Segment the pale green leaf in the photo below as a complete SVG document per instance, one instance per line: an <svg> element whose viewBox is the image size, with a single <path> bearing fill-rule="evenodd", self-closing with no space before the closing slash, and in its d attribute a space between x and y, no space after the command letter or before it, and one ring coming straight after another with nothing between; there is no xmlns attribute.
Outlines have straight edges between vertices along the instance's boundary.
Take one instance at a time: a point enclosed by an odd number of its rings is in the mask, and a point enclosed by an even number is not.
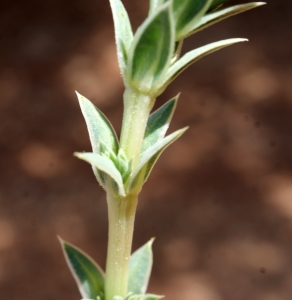
<svg viewBox="0 0 292 300"><path fill-rule="evenodd" d="M130 259L129 270L128 292L135 294L145 294L147 289L150 276L152 268L153 260L152 246L154 239L151 239L150 241L133 253Z"/></svg>
<svg viewBox="0 0 292 300"><path fill-rule="evenodd" d="M207 55L218 50L228 46L236 43L241 42L247 41L246 39L236 38L232 39L229 39L216 42L209 44L191 51L187 53L183 56L169 68L169 70L166 76L166 80L164 84L167 85L173 80L184 70L189 66L198 60Z"/></svg>
<svg viewBox="0 0 292 300"><path fill-rule="evenodd" d="M108 157L104 156L94 153L75 153L75 156L82 160L86 161L95 167L100 171L107 174L116 183L118 187L118 191L120 196L125 196L125 194L122 176L118 170L115 165Z"/></svg>
<svg viewBox="0 0 292 300"><path fill-rule="evenodd" d="M126 299L121 296L115 296L114 295L113 300L123 300Z"/></svg>
<svg viewBox="0 0 292 300"><path fill-rule="evenodd" d="M141 155L139 163L137 167L131 176L127 186L127 189L130 191L134 189L140 190L143 183L147 178L158 158L161 154L166 148L183 134L188 128L188 127L178 130L161 140L157 141L155 144L150 147ZM148 169L148 173L146 175L145 173ZM151 165L148 164L151 163Z"/></svg>
<svg viewBox="0 0 292 300"><path fill-rule="evenodd" d="M78 98L82 113L85 119L87 126L92 147L92 151L95 153L100 153L99 149L100 145L100 140L110 149L117 154L119 146L118 145L118 141L114 130L112 126L108 120L102 112L91 103L88 99L76 92Z"/></svg>
<svg viewBox="0 0 292 300"><path fill-rule="evenodd" d="M150 0L149 15L154 14L152 13L156 13L155 12L159 6L163 4L164 0Z"/></svg>
<svg viewBox="0 0 292 300"><path fill-rule="evenodd" d="M170 100L161 107L151 114L148 120L146 129L143 142L142 144L141 153L142 153L148 148L164 137L167 130L175 109L179 95L174 98Z"/></svg>
<svg viewBox="0 0 292 300"><path fill-rule="evenodd" d="M192 30L190 34L200 31L212 25L232 16L236 15L249 10L263 5L267 3L261 2L253 2L251 3L243 4L225 8L226 9L217 10L213 12L209 13L202 17Z"/></svg>
<svg viewBox="0 0 292 300"><path fill-rule="evenodd" d="M103 144L109 149L115 153L117 153L119 148L118 141L116 134L112 126L103 113L91 103L88 99L76 92L78 98L82 113L85 119L87 126L92 147L93 152L99 154L101 149L100 150L101 141L103 141ZM93 171L99 183L104 187L105 185L105 174L99 171L93 166Z"/></svg>
<svg viewBox="0 0 292 300"><path fill-rule="evenodd" d="M176 36L176 40L180 40L187 36L190 30L199 20L205 13L208 9L212 2L212 0L173 0L173 11L175 22Z"/></svg>
<svg viewBox="0 0 292 300"><path fill-rule="evenodd" d="M124 299L127 300L158 300L164 297L164 296L152 294L139 294L141 295L137 294L139 295L130 295Z"/></svg>
<svg viewBox="0 0 292 300"><path fill-rule="evenodd" d="M96 264L92 258L91 258L81 250L59 238L67 263L72 274L74 278L77 283L78 287L83 298L89 299L97 299L98 296L102 300L104 299L104 276L103 272L100 267Z"/></svg>
<svg viewBox="0 0 292 300"><path fill-rule="evenodd" d="M121 72L124 74L127 61L128 53L132 43L133 39L133 34L132 29L128 15L128 14L121 0L110 0L110 3L112 11L114 23L115 31L115 36L117 48L117 52L118 60Z"/></svg>
<svg viewBox="0 0 292 300"><path fill-rule="evenodd" d="M173 52L174 46L174 26L170 9L170 4L166 3L158 8L154 14L147 18L145 22L138 29L136 34L130 51L128 63L128 71L127 75L132 87L143 92L151 92L163 77L169 66Z"/></svg>

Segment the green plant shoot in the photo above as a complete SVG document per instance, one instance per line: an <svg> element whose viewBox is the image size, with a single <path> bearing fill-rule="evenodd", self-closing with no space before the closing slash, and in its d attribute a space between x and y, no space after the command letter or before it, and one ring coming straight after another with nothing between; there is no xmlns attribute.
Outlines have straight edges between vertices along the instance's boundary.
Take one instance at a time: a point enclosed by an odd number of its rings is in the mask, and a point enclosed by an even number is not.
<svg viewBox="0 0 292 300"><path fill-rule="evenodd" d="M124 111L120 138L119 140L109 120L85 97L77 93L82 113L85 119L93 151L89 153L75 153L75 156L89 163L98 182L105 190L108 207L109 227L107 260L105 272L86 254L74 246L60 239L61 244L69 267L76 281L82 297L87 300L157 300L162 296L146 293L152 266L152 239L131 255L132 241L138 196L151 171L162 152L185 132L187 128L180 129L170 134L166 134L177 104L178 96L174 97L151 114L156 99L179 74L193 63L205 56L220 49L247 40L242 38L233 38L215 42L193 50L181 56L180 53L184 39L226 18L265 4L261 1L226 7L226 0L150 0L148 16L134 35L129 17L121 0L109 0L113 15L118 62L125 87L124 96Z"/></svg>

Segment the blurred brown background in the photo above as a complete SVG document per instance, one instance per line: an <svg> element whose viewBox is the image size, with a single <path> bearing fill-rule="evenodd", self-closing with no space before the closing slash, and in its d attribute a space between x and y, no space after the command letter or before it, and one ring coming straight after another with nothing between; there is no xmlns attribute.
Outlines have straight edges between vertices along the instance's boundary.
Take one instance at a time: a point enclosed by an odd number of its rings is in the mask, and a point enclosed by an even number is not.
<svg viewBox="0 0 292 300"><path fill-rule="evenodd" d="M156 239L154 246L155 263L149 291L166 295L169 300L292 300L292 77L291 0L270 0L268 5L222 22L188 39L184 46L185 51L217 40L234 37L247 37L251 42L233 46L211 55L192 66L177 79L158 100L158 106L182 90L178 107L170 131L187 125L191 126L187 133L164 153L148 181L140 198L134 241L135 249L155 235ZM104 192L98 187L89 165L73 157L73 151L90 151L90 145L85 125L74 93L75 89L90 99L105 113L119 133L122 114L122 97L123 87L117 66L111 13L107 0L61 0L41 1L1 0L0 7L0 299L22 300L81 299L64 261L56 236L57 234L85 250L104 267L106 252L107 228L107 216ZM148 2L124 0L135 29L146 15Z"/></svg>

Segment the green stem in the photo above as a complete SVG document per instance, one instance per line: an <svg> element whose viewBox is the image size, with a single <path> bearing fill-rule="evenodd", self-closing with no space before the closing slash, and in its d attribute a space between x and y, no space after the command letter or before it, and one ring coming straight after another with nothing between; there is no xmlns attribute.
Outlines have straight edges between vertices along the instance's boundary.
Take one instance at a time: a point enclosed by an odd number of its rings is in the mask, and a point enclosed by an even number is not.
<svg viewBox="0 0 292 300"><path fill-rule="evenodd" d="M128 158L129 159L133 159L133 170L138 165L141 148L148 119L150 112L154 104L155 99L148 95L146 95L128 88L124 92L124 112L120 142L120 146L124 151Z"/></svg>
<svg viewBox="0 0 292 300"><path fill-rule="evenodd" d="M123 198L114 198L107 194L109 221L109 233L106 269L105 290L106 300L112 300L114 296L118 295L124 297L126 297L128 285L128 277L129 261L131 253L134 224L135 215L138 199L137 195L132 195L130 194Z"/></svg>

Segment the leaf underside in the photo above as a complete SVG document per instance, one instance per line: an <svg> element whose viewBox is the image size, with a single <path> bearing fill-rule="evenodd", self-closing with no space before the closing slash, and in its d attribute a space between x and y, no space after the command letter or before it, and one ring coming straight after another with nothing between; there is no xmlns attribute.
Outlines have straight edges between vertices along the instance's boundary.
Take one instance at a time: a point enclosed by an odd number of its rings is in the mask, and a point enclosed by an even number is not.
<svg viewBox="0 0 292 300"><path fill-rule="evenodd" d="M127 62L129 49L133 40L133 34L132 29L128 15L128 14L121 0L110 0L110 3L112 11L114 22L115 32L115 36L117 48L117 53L119 65L122 74L124 74Z"/></svg>
<svg viewBox="0 0 292 300"><path fill-rule="evenodd" d="M94 153L75 153L75 156L81 159L86 161L97 168L100 171L107 174L112 180L110 182L111 186L110 187L114 189L115 189L115 183L117 186L119 195L121 196L125 196L125 192L122 177L119 171L116 167L115 165L108 157L104 156Z"/></svg>
<svg viewBox="0 0 292 300"><path fill-rule="evenodd" d="M189 66L200 59L209 54L216 51L233 44L240 42L246 41L246 39L234 38L236 39L230 39L212 43L202 47L198 48L187 53L183 56L176 62L172 65L168 72L166 78L166 82L163 84L168 84L173 80L184 70Z"/></svg>
<svg viewBox="0 0 292 300"><path fill-rule="evenodd" d="M143 246L133 253L130 259L129 270L128 293L139 294L143 294L146 292L152 268L153 261L153 257L152 250L153 238Z"/></svg>
<svg viewBox="0 0 292 300"><path fill-rule="evenodd" d="M223 20L236 15L252 9L261 6L265 4L264 2L252 2L250 3L249 3L238 5L233 6L211 12L203 16L200 20L194 27L191 31L190 35L202 30Z"/></svg>

